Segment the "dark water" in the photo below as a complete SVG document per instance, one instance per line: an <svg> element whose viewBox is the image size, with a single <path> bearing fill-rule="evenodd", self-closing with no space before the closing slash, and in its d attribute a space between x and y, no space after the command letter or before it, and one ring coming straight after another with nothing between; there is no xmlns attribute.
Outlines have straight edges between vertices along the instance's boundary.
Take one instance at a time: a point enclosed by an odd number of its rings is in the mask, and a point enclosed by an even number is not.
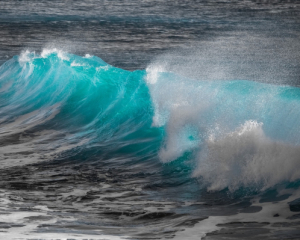
<svg viewBox="0 0 300 240"><path fill-rule="evenodd" d="M295 1L58 1L0 1L0 8L0 167L0 236L4 239L260 239L300 239L300 223L299 219L300 139L299 109L300 105L300 3Z"/></svg>
<svg viewBox="0 0 300 240"><path fill-rule="evenodd" d="M105 61L115 66L131 70L144 68L156 57L173 50L197 48L202 50L205 43L213 42L220 39L227 43L229 50L235 49L247 41L253 40L249 48L256 46L256 54L262 50L266 52L285 48L291 52L299 49L299 17L299 1L184 1L180 2L168 1L113 1L65 1L1 1L0 11L1 31L0 59L2 62L18 54L25 49L29 49L38 51L50 45L66 49L75 54L82 55L89 53L100 57ZM262 63L273 59L262 56ZM288 54L288 58L296 57L299 61L299 55ZM250 53L244 52L251 59ZM292 44L286 41L292 41Z"/></svg>

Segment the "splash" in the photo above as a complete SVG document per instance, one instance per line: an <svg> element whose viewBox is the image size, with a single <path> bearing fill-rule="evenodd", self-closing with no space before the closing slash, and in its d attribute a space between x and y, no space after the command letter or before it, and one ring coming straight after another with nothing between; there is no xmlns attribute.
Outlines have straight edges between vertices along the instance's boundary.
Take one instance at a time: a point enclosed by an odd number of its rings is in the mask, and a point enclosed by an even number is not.
<svg viewBox="0 0 300 240"><path fill-rule="evenodd" d="M192 176L197 178L204 183L208 190L217 191L227 188L231 191L235 191L241 188L253 188L257 190L264 190L283 182L292 182L300 178L300 174L298 170L300 166L300 140L299 136L300 128L299 119L300 95L299 88L282 85L274 85L248 81L207 81L191 80L169 72L157 72L157 68L151 67L155 74L149 72L149 78L155 76L155 83L148 84L155 108L154 125L165 126L165 136L159 152L160 160L165 163L171 162L181 157L186 153L190 153L191 159L195 167Z"/></svg>
<svg viewBox="0 0 300 240"><path fill-rule="evenodd" d="M259 187L264 190L277 184L286 181L292 182L300 178L300 173L298 170L300 166L299 155L300 157L300 147L295 145L272 140L266 136L262 128L264 124L249 120L234 131L229 133L222 137L218 138L212 137L206 141L204 149L200 151L197 157L199 163L197 168L194 173L194 177L202 177L209 185L209 190L220 190L227 187L232 191L236 190L241 187L247 187L252 186Z"/></svg>

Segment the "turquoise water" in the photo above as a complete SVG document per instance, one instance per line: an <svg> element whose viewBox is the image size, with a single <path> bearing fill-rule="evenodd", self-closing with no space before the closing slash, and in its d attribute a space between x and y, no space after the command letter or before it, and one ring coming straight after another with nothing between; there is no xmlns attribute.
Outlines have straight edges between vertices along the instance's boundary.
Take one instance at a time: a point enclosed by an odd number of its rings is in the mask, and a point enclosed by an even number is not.
<svg viewBox="0 0 300 240"><path fill-rule="evenodd" d="M107 164L120 165L133 165L143 161L156 166L152 171L157 171L157 164L167 167L162 173L176 178L176 169L180 169L178 175L187 179L198 179L204 188L215 191L228 189L233 192L241 188L253 188L263 190L284 182L293 182L300 178L299 167L300 146L299 124L300 90L296 87L267 84L244 80L218 81L193 80L153 67L132 72L110 66L98 57L87 55L83 57L56 50L45 50L40 54L27 51L3 64L0 70L1 105L0 110L2 124L16 123L18 127L48 130L64 133L64 137L57 137L50 143L55 146L69 146L67 150L62 152L58 157L86 161L106 159ZM122 158L116 163L118 157Z"/></svg>

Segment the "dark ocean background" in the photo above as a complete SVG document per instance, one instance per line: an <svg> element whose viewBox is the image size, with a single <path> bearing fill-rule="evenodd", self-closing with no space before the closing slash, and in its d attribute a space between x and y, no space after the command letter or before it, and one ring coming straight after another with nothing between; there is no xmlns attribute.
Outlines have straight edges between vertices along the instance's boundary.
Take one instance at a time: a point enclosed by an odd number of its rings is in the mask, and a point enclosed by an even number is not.
<svg viewBox="0 0 300 240"><path fill-rule="evenodd" d="M0 239L204 239L208 240L227 239L300 239L300 50L300 2L295 0L259 1L42 1L0 1Z"/></svg>

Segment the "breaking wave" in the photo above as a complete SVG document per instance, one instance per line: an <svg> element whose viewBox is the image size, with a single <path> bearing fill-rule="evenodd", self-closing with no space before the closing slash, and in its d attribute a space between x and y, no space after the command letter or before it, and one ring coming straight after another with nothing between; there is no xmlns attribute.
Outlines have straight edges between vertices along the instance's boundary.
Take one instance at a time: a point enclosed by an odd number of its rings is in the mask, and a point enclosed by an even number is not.
<svg viewBox="0 0 300 240"><path fill-rule="evenodd" d="M233 192L242 187L255 187L261 190L268 188L285 181L292 182L300 178L300 111L300 90L296 87L267 84L243 80L221 81L191 80L164 70L162 66L151 65L146 70L128 71L111 66L99 58L88 54L83 57L67 53L57 49L45 49L40 54L27 51L9 60L0 67L0 137L4 139L22 133L39 135L39 142L30 146L38 158L49 157L99 161L110 160L115 164L123 165L146 161L162 162L166 165L179 159L190 163L191 170L190 177L199 179L210 190L221 190L227 188Z"/></svg>

